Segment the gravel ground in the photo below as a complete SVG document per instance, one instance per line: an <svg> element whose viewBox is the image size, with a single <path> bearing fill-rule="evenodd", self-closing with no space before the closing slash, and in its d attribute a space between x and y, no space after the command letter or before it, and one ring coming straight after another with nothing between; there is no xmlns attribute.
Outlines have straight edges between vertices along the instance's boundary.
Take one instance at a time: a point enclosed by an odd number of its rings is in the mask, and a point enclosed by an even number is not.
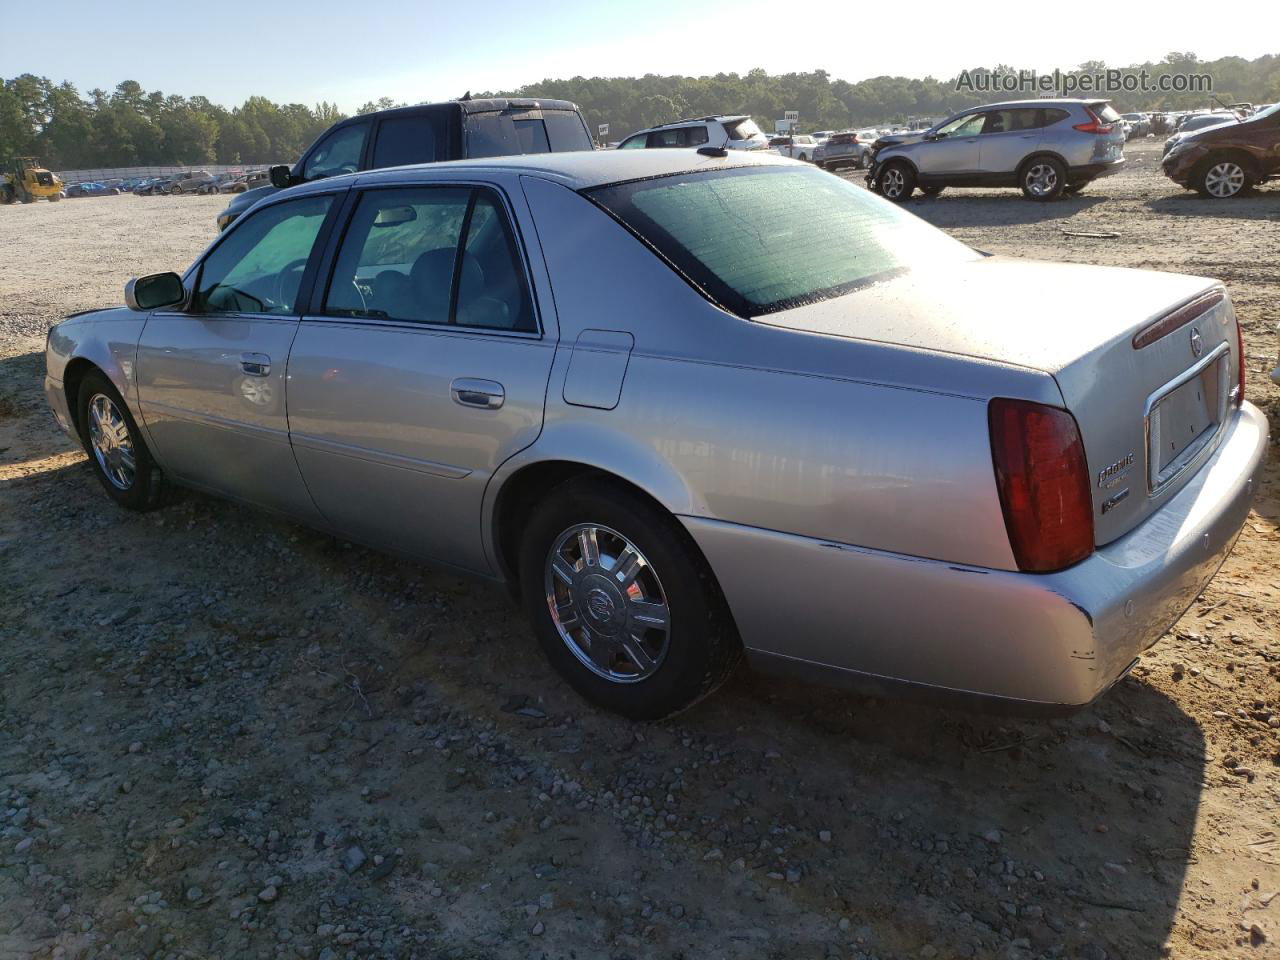
<svg viewBox="0 0 1280 960"><path fill-rule="evenodd" d="M1280 483L1275 450L1237 550L1197 603L1124 682L1089 711L1051 722L1014 720L859 698L739 672L716 697L667 725L633 725L587 708L548 670L514 607L500 590L409 565L225 502L183 491L165 509L141 517L115 508L100 490L81 452L55 429L39 390L44 329L65 312L118 301L128 275L185 266L209 240L222 198L124 196L0 210L0 845L0 957L848 958L1280 957ZM1181 270L1226 280L1246 328L1250 394L1280 423L1280 395L1262 373L1280 315L1280 186L1236 202L1202 201L1163 180L1152 143L1130 147L1130 169L1074 198L1042 207L1006 191L951 191L910 208L973 245L996 253ZM1119 233L1108 240L1065 237L1063 230ZM1082 311L1107 291L1077 290Z"/></svg>

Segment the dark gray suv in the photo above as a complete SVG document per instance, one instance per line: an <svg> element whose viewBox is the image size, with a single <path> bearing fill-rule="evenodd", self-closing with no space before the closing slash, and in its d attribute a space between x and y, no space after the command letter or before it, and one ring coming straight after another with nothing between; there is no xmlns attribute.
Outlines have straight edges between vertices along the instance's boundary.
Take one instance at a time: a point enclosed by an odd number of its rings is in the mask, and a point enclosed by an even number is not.
<svg viewBox="0 0 1280 960"><path fill-rule="evenodd" d="M535 99L485 99L453 101L384 110L339 121L322 134L292 168L284 166L271 168L271 185L241 192L216 219L221 231L262 198L282 188L345 173L403 165L479 157L590 150L594 145L577 106L568 101Z"/></svg>
<svg viewBox="0 0 1280 960"><path fill-rule="evenodd" d="M873 159L867 185L890 200L905 201L917 186L927 195L935 195L947 187L1019 187L1028 199L1046 201L1078 191L1094 179L1118 172L1124 165L1125 128L1118 113L1104 100L1049 99L1001 103L967 109L920 133L883 138L873 145Z"/></svg>

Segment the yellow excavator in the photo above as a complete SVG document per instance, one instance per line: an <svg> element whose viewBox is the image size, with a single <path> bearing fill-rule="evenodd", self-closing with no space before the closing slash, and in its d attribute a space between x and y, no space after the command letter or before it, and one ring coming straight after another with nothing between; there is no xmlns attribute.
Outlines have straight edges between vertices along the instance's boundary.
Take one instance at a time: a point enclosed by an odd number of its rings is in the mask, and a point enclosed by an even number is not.
<svg viewBox="0 0 1280 960"><path fill-rule="evenodd" d="M17 202L30 203L38 199L47 199L52 202L59 201L64 185L60 178L50 171L40 166L37 157L17 157L8 162L0 172L0 203L9 204Z"/></svg>

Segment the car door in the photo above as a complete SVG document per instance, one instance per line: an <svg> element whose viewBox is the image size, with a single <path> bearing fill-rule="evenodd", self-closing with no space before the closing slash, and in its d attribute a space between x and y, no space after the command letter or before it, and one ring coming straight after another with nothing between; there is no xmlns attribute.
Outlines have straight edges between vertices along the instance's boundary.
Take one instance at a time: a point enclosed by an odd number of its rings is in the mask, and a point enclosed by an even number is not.
<svg viewBox="0 0 1280 960"><path fill-rule="evenodd" d="M980 153L979 138L985 122L985 115L979 111L952 120L936 132L938 139L921 141L911 154L915 160L919 173L927 176L970 175L978 170Z"/></svg>
<svg viewBox="0 0 1280 960"><path fill-rule="evenodd" d="M1015 108L988 111L979 141L980 152L979 161L981 171L986 175L997 177L1004 175L1013 175L1026 157L1037 149L1042 138L1043 127L1042 116L1044 111L1038 108Z"/></svg>
<svg viewBox="0 0 1280 960"><path fill-rule="evenodd" d="M481 541L480 506L488 479L505 460L534 441L541 429L546 389L555 347L554 333L540 325L520 237L511 197L490 184L446 183L372 186L353 194L342 239L333 241L327 285L316 289L311 310L302 319L289 362L289 419L292 444L308 488L330 525L363 542L481 572L489 571Z"/></svg>
<svg viewBox="0 0 1280 960"><path fill-rule="evenodd" d="M189 301L183 309L154 312L142 330L135 361L139 408L152 444L164 468L178 479L229 496L311 520L320 518L305 488L288 441L285 388L288 353L297 330L300 296L318 261L318 242L338 202L332 191L276 202L253 211L227 231L188 275Z"/></svg>

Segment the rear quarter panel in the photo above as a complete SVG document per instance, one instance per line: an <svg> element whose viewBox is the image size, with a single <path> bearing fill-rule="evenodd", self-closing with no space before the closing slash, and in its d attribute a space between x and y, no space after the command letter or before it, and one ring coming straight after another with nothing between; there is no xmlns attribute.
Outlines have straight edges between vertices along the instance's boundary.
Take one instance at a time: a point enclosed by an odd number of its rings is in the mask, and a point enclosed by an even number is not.
<svg viewBox="0 0 1280 960"><path fill-rule="evenodd" d="M526 177L525 186L552 285L562 341L551 376L544 429L537 442L505 466L498 479L538 459L564 459L592 464L638 484L677 515L713 519L959 563L1012 570L1013 563L994 481L988 436L986 399L991 395L1034 396L1052 379L1029 371L861 341L788 331L728 315L706 301L619 225L574 192L544 180ZM628 331L635 339L618 406L608 410L566 404L561 392L575 339L583 329Z"/></svg>

